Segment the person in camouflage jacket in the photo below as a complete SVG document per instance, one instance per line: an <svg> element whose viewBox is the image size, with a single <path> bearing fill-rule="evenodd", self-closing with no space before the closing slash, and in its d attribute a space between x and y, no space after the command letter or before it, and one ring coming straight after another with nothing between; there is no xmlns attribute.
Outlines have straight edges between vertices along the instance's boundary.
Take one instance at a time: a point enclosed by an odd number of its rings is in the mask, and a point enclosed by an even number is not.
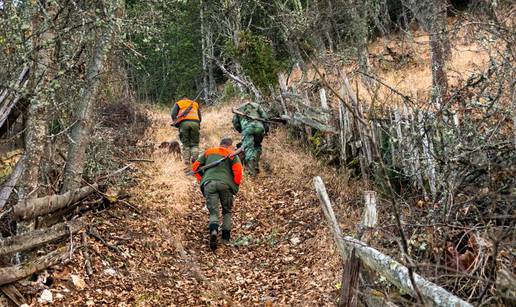
<svg viewBox="0 0 516 307"><path fill-rule="evenodd" d="M242 143L245 153L244 164L248 173L252 176L256 176L259 171L259 163L262 152L262 148L261 144L268 130L268 123L267 125L268 115L258 103L248 101L236 109L239 113L245 113L248 116L243 116L238 114L234 114L232 122L235 130L242 134L243 139Z"/></svg>

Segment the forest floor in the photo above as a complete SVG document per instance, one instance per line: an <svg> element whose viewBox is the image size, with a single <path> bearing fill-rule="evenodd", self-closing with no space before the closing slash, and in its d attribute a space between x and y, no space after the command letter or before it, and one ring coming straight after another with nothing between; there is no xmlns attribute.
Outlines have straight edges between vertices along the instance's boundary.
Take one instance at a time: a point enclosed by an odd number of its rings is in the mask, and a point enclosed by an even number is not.
<svg viewBox="0 0 516 307"><path fill-rule="evenodd" d="M284 128L275 129L266 137L260 175L254 179L246 177L235 200L231 245L220 245L215 254L209 250L207 230L208 212L195 178L184 176L182 161L172 155L156 149L151 158L155 163L139 163L137 174L140 183L127 192L132 196L125 204L119 203L97 215L92 224L112 248L92 238L88 240L94 274L88 277L85 272L83 252L78 252L71 263L53 272L54 283L51 288L56 303L66 305L97 305L101 304L123 306L131 305L150 306L162 305L191 306L208 305L231 306L298 306L333 305L336 301L340 281L341 265L313 188L312 180L314 175L322 175L327 182L330 195L342 201L347 189L341 186L342 178L330 174L316 159L289 139ZM201 148L215 146L223 135L232 135L236 141L239 137L231 128L231 104L205 110L201 135ZM177 139L177 132L169 126L168 112L151 111L153 125L148 131L147 143L159 144L163 141ZM353 206L346 210L338 210L343 229L352 229L359 218L359 210Z"/></svg>

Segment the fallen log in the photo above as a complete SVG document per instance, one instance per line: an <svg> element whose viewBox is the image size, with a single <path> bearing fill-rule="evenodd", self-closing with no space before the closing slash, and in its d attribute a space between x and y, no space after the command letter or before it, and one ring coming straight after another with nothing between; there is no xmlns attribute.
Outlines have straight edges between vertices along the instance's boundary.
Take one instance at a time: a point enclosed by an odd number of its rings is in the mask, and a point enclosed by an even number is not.
<svg viewBox="0 0 516 307"><path fill-rule="evenodd" d="M27 233L20 235L8 237L0 239L0 255L11 254L19 252L39 246L53 241L67 235L76 233L86 225L86 217L81 217L81 218L55 225L49 228L43 228Z"/></svg>
<svg viewBox="0 0 516 307"><path fill-rule="evenodd" d="M56 211L69 206L75 203L96 191L98 188L98 184L94 184L57 195L53 195L32 199L28 199L18 202L13 208L14 217L24 220L33 218Z"/></svg>
<svg viewBox="0 0 516 307"><path fill-rule="evenodd" d="M51 252L46 255L41 257L22 264L13 266L0 268L0 285L5 285L17 281L58 263L67 259L70 255L68 244L67 246L61 247Z"/></svg>
<svg viewBox="0 0 516 307"><path fill-rule="evenodd" d="M326 191L325 185L320 177L314 177L314 185L316 190L325 216L328 221L330 228L335 240L339 253L344 261L348 260L348 255L353 249L364 265L383 276L390 282L403 291L413 296L417 296L410 280L408 269L397 261L360 241L348 236L343 237L332 207L331 202ZM452 294L435 284L426 280L418 274L413 274L416 285L423 296L428 299L435 305L439 306L462 307L472 307L472 305Z"/></svg>

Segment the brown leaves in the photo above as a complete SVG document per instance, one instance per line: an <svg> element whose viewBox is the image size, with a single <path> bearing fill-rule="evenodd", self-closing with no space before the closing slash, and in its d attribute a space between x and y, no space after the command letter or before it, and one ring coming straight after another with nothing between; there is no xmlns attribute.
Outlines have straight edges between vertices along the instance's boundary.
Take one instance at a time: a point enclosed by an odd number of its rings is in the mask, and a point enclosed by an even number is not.
<svg viewBox="0 0 516 307"><path fill-rule="evenodd" d="M445 254L444 258L445 266L454 270L461 272L468 272L472 270L478 254L478 244L475 235L468 235L467 238L466 246L462 248L463 252L460 252L457 247L458 245L450 241L446 241L444 250Z"/></svg>

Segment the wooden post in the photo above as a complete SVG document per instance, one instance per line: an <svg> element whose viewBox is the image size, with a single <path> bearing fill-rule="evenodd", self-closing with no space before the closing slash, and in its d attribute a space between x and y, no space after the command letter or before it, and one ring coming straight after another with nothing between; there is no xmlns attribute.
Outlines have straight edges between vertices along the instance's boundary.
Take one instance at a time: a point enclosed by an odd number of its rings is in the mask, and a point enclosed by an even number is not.
<svg viewBox="0 0 516 307"><path fill-rule="evenodd" d="M373 228L376 224L377 222L376 199L376 192L374 191L364 191L364 198L365 208L364 213L362 219L362 226L367 229Z"/></svg>
<svg viewBox="0 0 516 307"><path fill-rule="evenodd" d="M352 307L357 306L358 300L359 277L362 265L360 260L357 256L354 248L353 248L349 258L344 265L341 284L341 289L339 306L348 306ZM365 230L370 229L375 226L377 221L376 206L376 191L364 191L364 198L365 206L361 223L358 227L358 231L356 237L357 240L361 240Z"/></svg>
<svg viewBox="0 0 516 307"><path fill-rule="evenodd" d="M327 100L326 91L325 89L321 87L319 92L321 104L321 108L324 110L329 110L329 106Z"/></svg>
<svg viewBox="0 0 516 307"><path fill-rule="evenodd" d="M422 138L423 153L425 157L427 164L427 168L429 181L430 189L432 195L432 199L435 200L437 192L436 189L436 179L435 164L433 160L431 148L431 140L428 135L425 131L424 126L424 120L423 115L420 111L418 114L418 122L420 134L421 140Z"/></svg>
<svg viewBox="0 0 516 307"><path fill-rule="evenodd" d="M343 105L340 101L339 108L339 114L340 132L341 154L341 160L345 165L347 158L347 153L346 153L348 137L349 133L349 122L348 115L347 111Z"/></svg>
<svg viewBox="0 0 516 307"><path fill-rule="evenodd" d="M286 78L284 73L279 73L278 75L278 79L280 90L280 94L279 96L281 105L282 105L284 115L288 116L288 112L286 104L283 96L287 91L287 83Z"/></svg>
<svg viewBox="0 0 516 307"><path fill-rule="evenodd" d="M416 142L417 136L416 121L414 117L413 113L410 114L411 128L411 136L412 140L411 141L411 153L414 155L410 158L413 163L414 173L418 184L420 188L423 192L423 196L426 201L428 198L427 192L424 185L422 173L423 171L420 160L419 149L416 145L419 142Z"/></svg>
<svg viewBox="0 0 516 307"><path fill-rule="evenodd" d="M399 109L394 109L395 126L397 142L396 142L398 149L397 147L397 152L396 157L397 155L396 163L401 166L402 164L403 159L404 155L403 144L403 137L401 125L401 115Z"/></svg>

